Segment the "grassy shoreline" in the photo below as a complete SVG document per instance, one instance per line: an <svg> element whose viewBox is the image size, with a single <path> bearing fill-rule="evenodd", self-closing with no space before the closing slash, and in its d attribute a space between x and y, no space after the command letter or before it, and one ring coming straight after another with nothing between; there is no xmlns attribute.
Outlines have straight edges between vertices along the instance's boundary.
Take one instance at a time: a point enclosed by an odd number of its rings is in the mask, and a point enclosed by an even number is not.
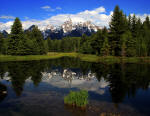
<svg viewBox="0 0 150 116"><path fill-rule="evenodd" d="M83 61L93 62L97 62L112 63L150 63L150 57L121 57L109 56L105 57L93 55L88 54L72 53L61 53L51 52L46 55L34 55L20 56L16 56L4 55L0 55L0 62L13 61L25 61L40 60L54 59L64 57L70 57L79 58Z"/></svg>

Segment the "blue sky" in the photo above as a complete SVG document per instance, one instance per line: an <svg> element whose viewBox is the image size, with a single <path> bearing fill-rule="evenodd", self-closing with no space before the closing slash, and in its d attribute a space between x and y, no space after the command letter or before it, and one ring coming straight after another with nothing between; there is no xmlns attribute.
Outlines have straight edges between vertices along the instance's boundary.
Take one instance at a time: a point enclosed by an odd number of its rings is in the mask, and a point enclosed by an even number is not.
<svg viewBox="0 0 150 116"><path fill-rule="evenodd" d="M98 19L93 21L95 22L93 23L97 23L99 18L103 20L105 20L107 15L109 17L111 10L112 12L115 6L115 5L119 5L122 10L127 14L132 13L134 13L142 17L145 14L150 14L150 1L148 0L1 0L0 7L0 22L2 23L6 23L10 21L14 20L14 17L18 17L23 21L32 21L33 23L33 20L41 21L49 19L49 20L53 22L55 21L50 20L51 17L54 16L69 14L73 17L77 17L77 15L74 14L77 14L82 13L86 11L93 11L98 8L104 8L104 11L101 11L97 13L99 14L103 14L103 17L102 16L96 17L96 14L92 14L91 17L95 17ZM102 23L102 25L106 25L104 21L100 21L98 24ZM53 20L56 18L58 20L59 17L53 17ZM87 15L85 15L81 20L83 20L84 17L85 19ZM80 18L78 15L78 20ZM64 18L62 17L61 17L59 18ZM104 18L105 16L105 19L103 19Z"/></svg>

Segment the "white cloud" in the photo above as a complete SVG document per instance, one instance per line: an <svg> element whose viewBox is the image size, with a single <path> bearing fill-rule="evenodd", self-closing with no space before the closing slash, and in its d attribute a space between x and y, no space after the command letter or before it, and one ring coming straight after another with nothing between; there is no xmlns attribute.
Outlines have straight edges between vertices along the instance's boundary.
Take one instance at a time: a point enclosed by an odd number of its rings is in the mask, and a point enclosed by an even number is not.
<svg viewBox="0 0 150 116"><path fill-rule="evenodd" d="M84 15L85 14L90 15L88 14L93 15L106 12L104 7L100 7L98 8L97 8L93 10L89 11L90 10L85 10L84 12L78 13L82 15L83 14Z"/></svg>
<svg viewBox="0 0 150 116"><path fill-rule="evenodd" d="M9 21L5 23L1 23L0 26L0 30L7 30L5 31L10 32L12 24L13 24L13 21Z"/></svg>
<svg viewBox="0 0 150 116"><path fill-rule="evenodd" d="M44 6L40 8L43 9L46 11L55 11L55 9L54 9L49 6Z"/></svg>
<svg viewBox="0 0 150 116"><path fill-rule="evenodd" d="M40 8L44 9L50 9L52 7L48 6L44 6Z"/></svg>
<svg viewBox="0 0 150 116"><path fill-rule="evenodd" d="M56 10L61 10L63 8L59 7L56 7Z"/></svg>
<svg viewBox="0 0 150 116"><path fill-rule="evenodd" d="M51 8L51 7L47 5L48 6L44 6L40 8L43 9L46 11L51 11L52 12L57 10L61 10L62 8L61 7Z"/></svg>
<svg viewBox="0 0 150 116"><path fill-rule="evenodd" d="M29 17L25 16L24 18L25 20L29 20Z"/></svg>
<svg viewBox="0 0 150 116"><path fill-rule="evenodd" d="M0 16L0 19L15 19L15 17L13 16L8 16L2 15L4 16Z"/></svg>
<svg viewBox="0 0 150 116"><path fill-rule="evenodd" d="M46 20L53 21L53 24L61 24L65 21L68 20L69 16L71 18L74 23L81 22L90 21L96 24L96 25L103 26L108 26L108 22L109 22L111 18L112 12L111 12L107 15L104 7L101 7L97 8L93 10L87 10L80 12L76 14L59 14L48 19Z"/></svg>
<svg viewBox="0 0 150 116"><path fill-rule="evenodd" d="M75 14L59 14L51 17L44 20L29 20L29 19L25 21L22 21L23 27L25 29L29 28L33 24L38 26L40 30L46 29L44 28L48 25L51 25L58 26L62 24L67 20L70 18L72 19L73 23L83 22L88 21L90 21L95 24L99 26L107 26L108 28L109 24L109 23L111 19L111 17L113 13L112 11L108 13L106 13L106 11L104 7L100 7L98 8L97 8L93 10L87 10L80 12L79 12ZM10 21L6 23L1 23L0 26L0 30L5 30L9 32L10 32L10 28L13 23L14 22ZM141 18L142 21L144 21L145 17L148 15L150 16L150 14L138 14L136 15ZM46 6L45 7L46 9ZM47 7L48 9L48 6Z"/></svg>

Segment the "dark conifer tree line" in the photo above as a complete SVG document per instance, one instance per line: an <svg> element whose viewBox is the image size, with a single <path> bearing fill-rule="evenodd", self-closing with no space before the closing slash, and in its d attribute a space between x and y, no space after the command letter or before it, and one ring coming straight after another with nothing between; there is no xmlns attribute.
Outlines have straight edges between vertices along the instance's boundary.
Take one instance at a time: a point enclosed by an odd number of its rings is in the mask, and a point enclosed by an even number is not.
<svg viewBox="0 0 150 116"><path fill-rule="evenodd" d="M13 25L12 24L11 32L8 37L9 38L4 38L2 34L0 34L0 52L1 54L16 55L36 55L45 54L49 51L48 50L46 46L46 42L44 40L43 36L41 32L38 28L39 27L34 27L30 32L28 31L24 32L22 28L22 25L19 19L20 18L16 18Z"/></svg>
<svg viewBox="0 0 150 116"><path fill-rule="evenodd" d="M146 18L144 22L142 22L140 18L139 18L135 15L131 15L127 16L123 12L119 7L120 6L116 6L115 8L108 28L104 27L104 28L99 30L95 33L90 36L83 34L82 37L66 37L60 40L54 39L56 40L52 40L51 38L44 39L42 34L38 27L34 27L32 30L28 31L23 31L21 22L20 22L19 18L16 18L13 25L11 29L11 32L7 38L4 37L2 33L0 33L0 54L17 55L30 55L47 54L47 52L78 52L86 54L95 54L101 56L110 56L135 57L143 57L150 56L150 20L148 16Z"/></svg>

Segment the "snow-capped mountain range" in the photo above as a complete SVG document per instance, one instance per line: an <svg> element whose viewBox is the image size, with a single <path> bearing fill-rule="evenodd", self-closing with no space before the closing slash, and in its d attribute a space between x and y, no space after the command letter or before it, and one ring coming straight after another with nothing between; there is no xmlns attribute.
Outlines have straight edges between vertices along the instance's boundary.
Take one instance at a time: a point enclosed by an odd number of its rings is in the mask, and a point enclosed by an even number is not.
<svg viewBox="0 0 150 116"><path fill-rule="evenodd" d="M89 21L83 22L73 23L71 19L69 17L69 20L68 20L61 25L59 26L54 26L50 24L45 26L44 28L40 29L45 39L48 37L50 37L52 39L60 39L67 36L74 37L79 37L83 35L83 34L90 35L93 33L97 32L98 29L102 29L101 28L100 26L96 26L96 25ZM35 25L30 26L28 29L24 30L26 31L31 31ZM6 38L6 31L1 31L1 34L2 32L5 36Z"/></svg>
<svg viewBox="0 0 150 116"><path fill-rule="evenodd" d="M60 38L68 36L75 37L79 37L83 35L83 34L90 35L93 33L97 32L98 29L101 29L101 27L95 25L91 22L90 21L82 22L81 22L74 24L73 23L71 19L67 20L69 21L64 22L61 26L57 27L50 25L49 25L43 30L42 31L42 32L44 36L44 38L51 37L53 39L62 39Z"/></svg>

